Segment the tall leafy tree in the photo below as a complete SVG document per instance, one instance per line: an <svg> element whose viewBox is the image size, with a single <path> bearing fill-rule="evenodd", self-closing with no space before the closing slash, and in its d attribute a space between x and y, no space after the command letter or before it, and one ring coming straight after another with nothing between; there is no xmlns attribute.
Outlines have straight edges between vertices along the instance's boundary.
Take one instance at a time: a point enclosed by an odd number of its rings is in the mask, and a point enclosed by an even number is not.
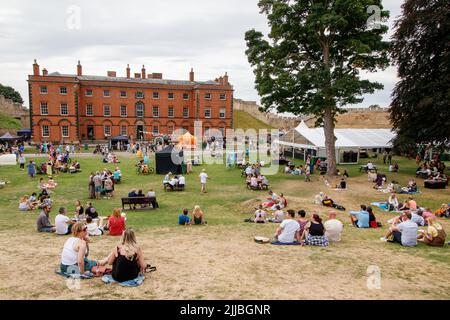
<svg viewBox="0 0 450 320"><path fill-rule="evenodd" d="M4 86L0 84L0 95L2 95L6 98L18 103L23 104L24 101L23 100L19 92L18 92L13 88L8 86Z"/></svg>
<svg viewBox="0 0 450 320"><path fill-rule="evenodd" d="M383 88L382 84L359 78L361 70L373 72L380 68L385 68L389 64L387 53L390 44L382 39L389 28L383 24L389 16L389 12L384 11L380 0L260 0L258 6L267 17L270 31L267 37L254 29L246 32L245 37L247 44L246 54L256 76L256 88L261 98L261 102L265 111L272 109L282 112L288 112L298 115L313 114L318 120L316 125L323 125L328 163L328 176L336 173L335 137L334 133L336 114L344 112L342 106L362 102L362 95ZM379 14L379 24L372 27L369 22ZM371 9L374 5L379 8L378 12Z"/></svg>
<svg viewBox="0 0 450 320"><path fill-rule="evenodd" d="M398 73L400 80L396 85L393 92L393 100L390 110L391 121L398 134L394 144L404 151L414 148L417 143L431 143L442 147L450 143L450 2L446 0L407 0L402 7L402 15L396 20L392 46L392 57L398 66Z"/></svg>

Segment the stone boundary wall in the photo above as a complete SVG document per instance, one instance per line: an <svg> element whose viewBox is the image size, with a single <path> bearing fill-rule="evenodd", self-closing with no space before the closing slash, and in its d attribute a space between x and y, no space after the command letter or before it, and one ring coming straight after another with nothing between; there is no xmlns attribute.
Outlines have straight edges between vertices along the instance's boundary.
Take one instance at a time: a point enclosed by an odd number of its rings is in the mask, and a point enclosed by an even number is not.
<svg viewBox="0 0 450 320"><path fill-rule="evenodd" d="M342 115L338 115L338 119L336 127L339 128L391 128L388 118L388 108L348 108L346 113ZM285 131L297 126L301 122L302 118L309 127L314 127L315 123L315 119L313 116L295 117L285 117L270 113L266 113L259 111L259 105L254 101L246 101L239 99L234 99L234 109L247 112L255 118L275 128Z"/></svg>

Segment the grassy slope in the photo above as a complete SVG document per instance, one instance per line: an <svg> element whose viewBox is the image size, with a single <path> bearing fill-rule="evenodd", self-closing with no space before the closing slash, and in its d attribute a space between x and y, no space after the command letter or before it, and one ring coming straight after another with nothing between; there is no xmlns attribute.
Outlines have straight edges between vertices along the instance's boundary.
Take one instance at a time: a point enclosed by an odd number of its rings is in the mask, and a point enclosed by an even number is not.
<svg viewBox="0 0 450 320"><path fill-rule="evenodd" d="M268 125L257 119L252 117L250 114L244 111L238 110L234 110L233 112L234 116L233 117L233 121L234 129L242 129L246 130L251 128L256 130L263 129L272 129L274 128L269 125Z"/></svg>
<svg viewBox="0 0 450 320"><path fill-rule="evenodd" d="M19 129L21 128L21 124L20 121L14 118L0 113L0 128L5 129Z"/></svg>

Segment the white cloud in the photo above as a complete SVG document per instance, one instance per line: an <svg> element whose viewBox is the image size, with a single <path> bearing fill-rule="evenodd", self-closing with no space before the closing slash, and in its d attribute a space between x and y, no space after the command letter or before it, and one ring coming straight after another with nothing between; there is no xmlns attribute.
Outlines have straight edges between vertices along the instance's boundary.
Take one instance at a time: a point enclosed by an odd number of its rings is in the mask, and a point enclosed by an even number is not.
<svg viewBox="0 0 450 320"><path fill-rule="evenodd" d="M104 75L107 70L115 70L120 74L124 75L127 62L132 68L132 72L138 72L144 63L148 72L162 72L165 78L180 79L187 79L190 68L195 67L196 79L203 80L213 79L227 72L234 87L236 97L249 100L259 100L254 84L254 76L245 54L244 32L253 28L267 33L266 18L258 13L257 0L187 0L134 0L130 1L108 0L93 1L89 0L29 1L22 0L14 1L0 0L0 83L12 86L20 91L26 101L28 96L26 78L31 73L33 60L37 58L41 68L45 67L51 72L75 73L77 60L82 60L84 73ZM388 105L390 100L390 91L396 80L395 69L389 69L369 77L385 84L385 89L367 99L362 105L374 104ZM81 19L80 29L68 29L67 24L69 17L67 8L74 5L80 8ZM385 0L386 9L391 10L393 17L398 15L401 0Z"/></svg>

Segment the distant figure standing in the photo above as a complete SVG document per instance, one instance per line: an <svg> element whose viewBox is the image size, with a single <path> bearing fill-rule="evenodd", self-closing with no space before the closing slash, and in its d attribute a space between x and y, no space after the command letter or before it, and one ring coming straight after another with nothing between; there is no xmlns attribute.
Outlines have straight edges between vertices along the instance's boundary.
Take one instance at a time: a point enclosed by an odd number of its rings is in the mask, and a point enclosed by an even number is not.
<svg viewBox="0 0 450 320"><path fill-rule="evenodd" d="M386 162L388 154L386 151L387 150L384 150L383 155L383 163L386 164Z"/></svg>
<svg viewBox="0 0 450 320"><path fill-rule="evenodd" d="M35 164L31 159L29 163L27 166L28 172L28 176L33 179L36 174L36 166Z"/></svg>
<svg viewBox="0 0 450 320"><path fill-rule="evenodd" d="M205 171L205 169L203 169L199 176L200 177L201 189L201 193L206 193L206 185L207 179L210 179Z"/></svg>
<svg viewBox="0 0 450 320"><path fill-rule="evenodd" d="M393 152L389 151L388 156L388 164L391 165L392 163L392 153Z"/></svg>

